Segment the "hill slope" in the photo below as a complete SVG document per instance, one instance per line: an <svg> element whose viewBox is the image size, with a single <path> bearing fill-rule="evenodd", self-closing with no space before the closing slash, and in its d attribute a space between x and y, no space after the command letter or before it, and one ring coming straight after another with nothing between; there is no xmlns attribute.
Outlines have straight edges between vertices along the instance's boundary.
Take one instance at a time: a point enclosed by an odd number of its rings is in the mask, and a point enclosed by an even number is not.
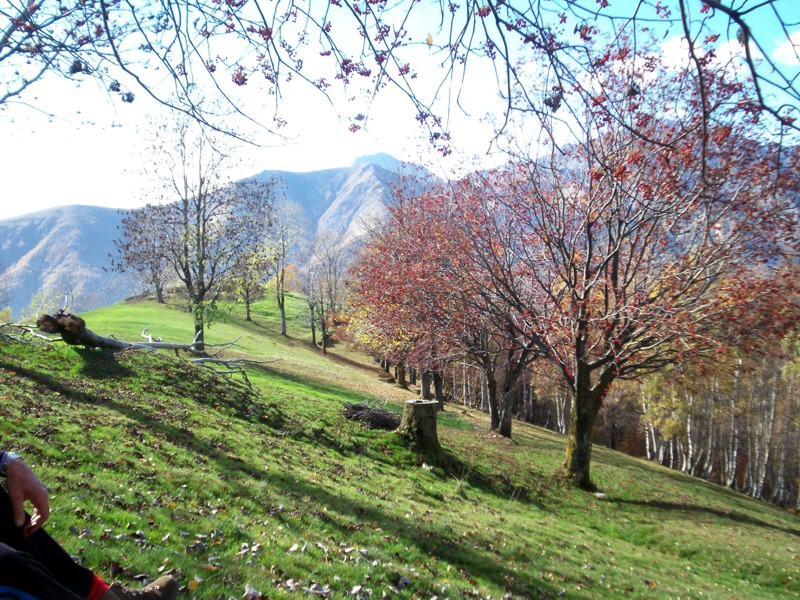
<svg viewBox="0 0 800 600"><path fill-rule="evenodd" d="M342 403L369 399L395 408L412 394L381 381L378 369L361 357L338 347L328 359L310 346L301 327L299 300L294 299L289 339L279 337L275 308L259 304L253 324L242 321L236 309L209 331L208 342L221 342L241 336L236 353L270 362L250 368L251 389L169 356L145 352L106 353L52 345L34 346L0 343L0 414L5 445L21 450L52 489L54 511L47 528L86 564L124 582L141 573L174 572L189 598L241 597L248 585L271 598L321 596L424 598L621 598L787 598L799 595L800 519L790 513L643 461L598 448L595 453L594 478L606 495L587 494L565 484L558 472L564 453L564 439L550 432L520 424L513 442L487 434L485 415L450 404L439 419L440 437L456 468L449 472L427 465L404 449L392 432L371 431L342 417ZM83 315L92 330L133 340L145 326L164 339L177 340L192 335L189 316L167 306L125 303Z"/></svg>

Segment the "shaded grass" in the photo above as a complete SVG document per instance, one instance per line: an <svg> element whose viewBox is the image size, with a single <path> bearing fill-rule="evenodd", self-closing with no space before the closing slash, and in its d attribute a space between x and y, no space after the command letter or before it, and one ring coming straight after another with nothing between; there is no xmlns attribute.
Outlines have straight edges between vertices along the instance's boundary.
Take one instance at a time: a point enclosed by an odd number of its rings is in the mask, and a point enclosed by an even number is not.
<svg viewBox="0 0 800 600"><path fill-rule="evenodd" d="M342 404L369 400L397 410L412 394L381 381L371 362L341 348L325 358L310 345L302 328L301 303L293 298L288 340L282 337L269 302L254 308L255 323L244 323L233 309L210 328L207 340L223 342L241 336L234 353L258 359L282 359L250 369L253 390L171 356L146 352L111 353L55 346L0 345L0 430L5 444L21 450L52 489L53 514L47 528L82 562L112 578L130 582L135 575L174 572L183 586L182 598L240 598L248 584L270 597L307 596L311 585L329 586L333 597L343 597L358 587L391 597L632 598L789 598L800 594L797 571L800 554L800 519L789 513L649 463L596 447L593 476L606 496L600 497L574 489L560 476L565 440L554 433L516 423L512 442L489 433L485 414L450 404L440 416L439 431L450 469L431 466L404 448L396 435L366 429L342 416ZM84 315L91 330L134 340L145 326L166 340L191 338L190 317L176 308L140 303L122 304Z"/></svg>

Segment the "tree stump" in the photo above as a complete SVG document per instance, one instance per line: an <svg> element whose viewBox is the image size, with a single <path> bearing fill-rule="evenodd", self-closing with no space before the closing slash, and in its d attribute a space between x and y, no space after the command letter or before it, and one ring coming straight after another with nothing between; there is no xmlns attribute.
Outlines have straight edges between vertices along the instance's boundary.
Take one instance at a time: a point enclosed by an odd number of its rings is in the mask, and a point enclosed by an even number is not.
<svg viewBox="0 0 800 600"><path fill-rule="evenodd" d="M441 447L438 440L436 420L438 401L410 400L405 403L404 411L398 433L408 440L412 449L424 455L434 462L441 462L443 455Z"/></svg>

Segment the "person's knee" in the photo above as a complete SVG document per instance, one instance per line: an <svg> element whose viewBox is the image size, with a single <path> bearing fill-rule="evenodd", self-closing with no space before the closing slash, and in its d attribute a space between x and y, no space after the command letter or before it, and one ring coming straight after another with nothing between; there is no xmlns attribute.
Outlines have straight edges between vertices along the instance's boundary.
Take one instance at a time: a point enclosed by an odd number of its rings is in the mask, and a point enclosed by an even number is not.
<svg viewBox="0 0 800 600"><path fill-rule="evenodd" d="M9 565L12 564L15 559L15 555L19 552L4 543L0 543L0 563L3 567L2 571L6 571L6 561L13 561L8 563Z"/></svg>
<svg viewBox="0 0 800 600"><path fill-rule="evenodd" d="M33 576L40 577L42 573L41 566L32 559L28 554L19 551L5 544L0 543L0 583L10 576L15 580Z"/></svg>
<svg viewBox="0 0 800 600"><path fill-rule="evenodd" d="M40 582L43 574L40 568L30 556L7 545L0 543L0 598L12 600L36 600L43 597L37 591L36 582Z"/></svg>

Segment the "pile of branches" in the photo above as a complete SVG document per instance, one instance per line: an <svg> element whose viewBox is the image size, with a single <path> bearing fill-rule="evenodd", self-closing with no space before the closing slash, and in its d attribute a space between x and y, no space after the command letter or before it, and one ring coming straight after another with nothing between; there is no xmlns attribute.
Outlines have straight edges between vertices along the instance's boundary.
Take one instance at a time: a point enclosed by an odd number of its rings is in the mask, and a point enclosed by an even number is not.
<svg viewBox="0 0 800 600"><path fill-rule="evenodd" d="M388 409L362 402L363 403L345 404L343 408L343 414L345 418L352 420L357 420L372 429L396 430L399 427L401 420L399 416Z"/></svg>

